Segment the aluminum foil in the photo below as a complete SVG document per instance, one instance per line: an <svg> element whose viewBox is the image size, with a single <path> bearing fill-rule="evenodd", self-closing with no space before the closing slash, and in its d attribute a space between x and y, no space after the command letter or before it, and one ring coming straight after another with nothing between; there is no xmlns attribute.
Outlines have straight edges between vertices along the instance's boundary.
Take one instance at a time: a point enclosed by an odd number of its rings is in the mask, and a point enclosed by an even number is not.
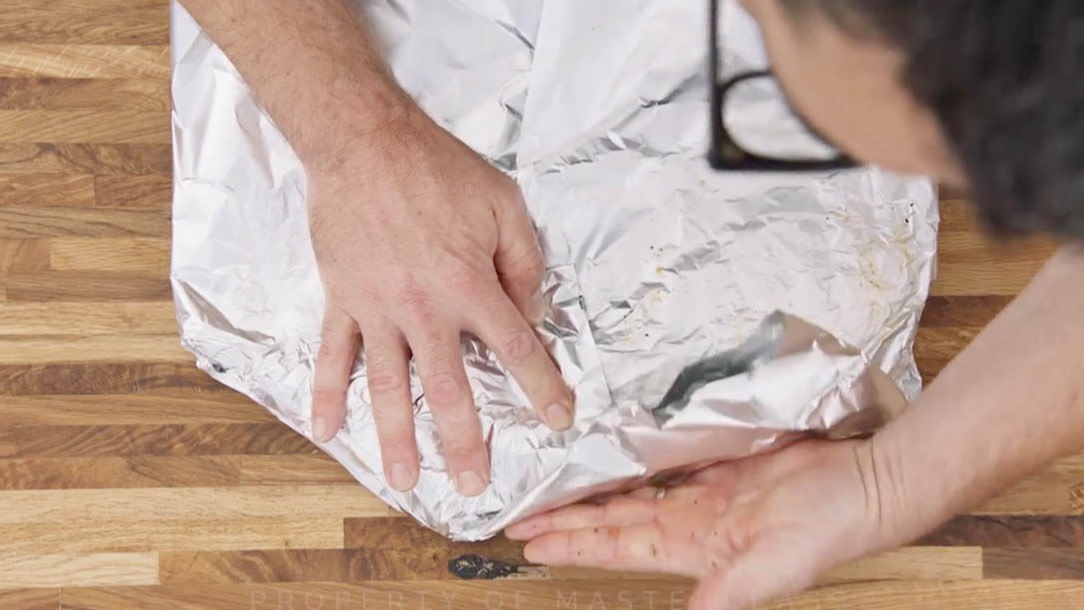
<svg viewBox="0 0 1084 610"><path fill-rule="evenodd" d="M415 376L416 424L423 469L416 490L401 494L385 484L360 356L349 392L347 424L335 439L321 446L367 488L429 527L454 539L485 539L526 514L657 477L678 474L705 461L743 457L806 434L836 438L869 432L887 420L921 389L910 347L935 269L937 198L930 182L869 169L801 176L713 173L704 161L708 130L705 3L686 0L627 0L619 3L576 0L367 0L361 4L398 79L433 118L519 182L539 230L549 267L545 282L550 314L540 331L577 398L575 424L569 432L550 432L529 407L521 391L481 343L465 342L465 360L492 457L492 485L481 497L460 498L447 476L436 429ZM177 4L172 29L175 173L172 281L182 341L202 369L263 405L299 433L311 437L309 403L324 299L309 239L305 203L307 176L297 157L223 53ZM734 70L766 65L755 23L731 1L722 10L725 65ZM766 112L747 117L753 127L785 120ZM690 383L669 394L679 378Z"/></svg>

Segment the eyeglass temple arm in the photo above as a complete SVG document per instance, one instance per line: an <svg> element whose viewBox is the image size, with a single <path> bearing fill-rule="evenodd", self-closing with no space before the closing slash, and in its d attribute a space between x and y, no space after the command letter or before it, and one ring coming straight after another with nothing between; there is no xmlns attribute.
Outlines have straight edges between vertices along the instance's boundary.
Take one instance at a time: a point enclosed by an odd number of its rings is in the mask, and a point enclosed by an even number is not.
<svg viewBox="0 0 1084 610"><path fill-rule="evenodd" d="M721 107L721 93L718 83L720 64L718 36L719 0L709 0L709 25L708 29L709 39L709 76L711 103L713 110ZM720 112L712 112L711 121L713 145L712 150L718 149L718 134L723 133L723 119Z"/></svg>

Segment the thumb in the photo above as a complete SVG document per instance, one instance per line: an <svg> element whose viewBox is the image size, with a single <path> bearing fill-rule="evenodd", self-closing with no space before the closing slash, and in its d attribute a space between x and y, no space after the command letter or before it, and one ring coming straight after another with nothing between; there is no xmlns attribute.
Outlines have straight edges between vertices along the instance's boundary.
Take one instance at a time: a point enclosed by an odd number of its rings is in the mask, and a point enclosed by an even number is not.
<svg viewBox="0 0 1084 610"><path fill-rule="evenodd" d="M513 187L511 198L499 206L496 216L498 224L499 237L494 263L503 288L522 315L533 324L540 323L545 315L541 286L545 265L538 239L522 196L517 188Z"/></svg>
<svg viewBox="0 0 1084 610"><path fill-rule="evenodd" d="M758 552L747 554L738 560L731 566L710 574L702 579L693 593L688 606L689 610L752 610L781 597L796 594L814 585L818 574L805 562L797 558L795 553L782 549L778 549L772 553Z"/></svg>

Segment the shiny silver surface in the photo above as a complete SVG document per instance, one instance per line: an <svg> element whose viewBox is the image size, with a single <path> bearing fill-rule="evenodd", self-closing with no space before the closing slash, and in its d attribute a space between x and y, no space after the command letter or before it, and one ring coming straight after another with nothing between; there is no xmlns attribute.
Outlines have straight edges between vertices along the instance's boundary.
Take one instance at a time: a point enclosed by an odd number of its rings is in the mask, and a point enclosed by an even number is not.
<svg viewBox="0 0 1084 610"><path fill-rule="evenodd" d="M541 332L577 397L576 425L564 434L547 430L493 357L478 343L465 344L468 372L491 448L494 484L479 498L461 498L447 478L436 430L416 382L417 434L423 459L420 483L410 494L393 491L384 482L361 359L350 389L347 425L325 448L364 486L438 532L457 539L485 539L523 515L715 458L739 458L804 433L842 437L878 426L921 389L910 347L935 269L937 210L932 184L869 168L830 175L783 176L712 173L703 159L707 144L706 5L690 0L629 0L621 3L574 0L370 0L364 5L397 77L430 115L519 182L536 221L551 269L545 281L551 311ZM299 433L311 437L308 409L323 303L305 212L306 174L293 152L224 55L177 4L173 8L175 190L172 282L182 339L202 369L263 405ZM657 418L653 411L682 368L747 341L757 366L698 387L681 408ZM734 4L724 6L726 66L734 70L765 65L755 25ZM779 134L778 103L767 102L747 120Z"/></svg>

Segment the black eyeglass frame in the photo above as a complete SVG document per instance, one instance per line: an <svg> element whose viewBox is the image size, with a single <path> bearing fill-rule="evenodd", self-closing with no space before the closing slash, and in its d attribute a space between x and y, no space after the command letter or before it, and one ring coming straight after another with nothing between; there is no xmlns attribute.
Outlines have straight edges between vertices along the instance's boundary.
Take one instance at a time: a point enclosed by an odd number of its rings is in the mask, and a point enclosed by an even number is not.
<svg viewBox="0 0 1084 610"><path fill-rule="evenodd" d="M710 112L711 142L707 160L713 169L724 171L777 172L811 172L841 170L860 166L852 158L842 154L832 159L820 160L793 160L768 157L747 151L736 141L727 129L723 117L723 107L727 94L738 85L756 79L775 79L774 74L769 70L758 70L742 72L723 82L719 82L720 66L719 23L719 0L710 0L709 31L710 38L708 64L710 79ZM798 114L794 114L806 129L823 141L823 137L810 127Z"/></svg>

